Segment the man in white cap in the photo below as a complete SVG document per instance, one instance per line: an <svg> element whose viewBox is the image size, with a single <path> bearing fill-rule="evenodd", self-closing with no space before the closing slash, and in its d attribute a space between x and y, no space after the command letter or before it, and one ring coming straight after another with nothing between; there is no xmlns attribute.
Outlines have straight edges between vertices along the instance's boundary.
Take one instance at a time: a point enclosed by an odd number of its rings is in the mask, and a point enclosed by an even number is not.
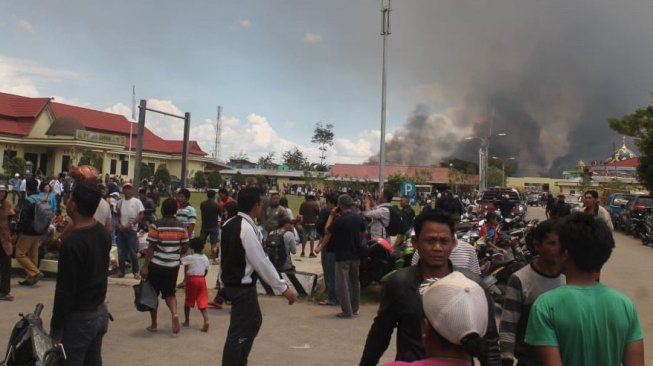
<svg viewBox="0 0 653 366"><path fill-rule="evenodd" d="M14 177L13 178L9 180L9 185L13 186L12 187L12 203L15 207L16 203L16 199L20 196L21 181L19 173L15 173Z"/></svg>
<svg viewBox="0 0 653 366"><path fill-rule="evenodd" d="M426 358L412 363L397 361L386 364L386 366L415 365L432 366L460 366L473 364L473 358L479 356L484 345L482 338L485 335L488 323L488 305L483 288L459 272L455 271L441 279L427 282L420 290L425 318L423 322L421 331L422 341L425 348Z"/></svg>

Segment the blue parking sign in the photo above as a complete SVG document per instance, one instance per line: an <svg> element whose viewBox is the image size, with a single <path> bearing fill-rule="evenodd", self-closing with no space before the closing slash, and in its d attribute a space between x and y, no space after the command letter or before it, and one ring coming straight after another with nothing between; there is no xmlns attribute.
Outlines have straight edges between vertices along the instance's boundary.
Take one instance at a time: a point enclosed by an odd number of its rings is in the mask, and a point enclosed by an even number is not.
<svg viewBox="0 0 653 366"><path fill-rule="evenodd" d="M416 188L414 183L410 181L406 181L401 184L400 190L400 194L403 196L409 196L407 197L412 198L416 197Z"/></svg>

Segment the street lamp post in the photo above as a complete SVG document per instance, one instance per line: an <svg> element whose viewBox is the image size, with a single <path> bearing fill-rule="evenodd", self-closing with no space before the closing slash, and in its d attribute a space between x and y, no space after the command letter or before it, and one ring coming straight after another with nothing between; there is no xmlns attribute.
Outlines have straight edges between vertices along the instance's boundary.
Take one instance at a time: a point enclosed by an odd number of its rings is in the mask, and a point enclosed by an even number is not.
<svg viewBox="0 0 653 366"><path fill-rule="evenodd" d="M379 193L383 193L384 188L385 148L386 113L386 68L387 46L387 39L390 34L390 13L391 9L390 0L381 0L382 24L381 34L383 38L382 75L381 125L380 147L379 164Z"/></svg>
<svg viewBox="0 0 653 366"><path fill-rule="evenodd" d="M502 170L502 186L504 186L506 185L505 174L505 160L513 160L517 159L515 157L511 157L503 159L499 157L493 156L492 155L492 159L495 159L500 161L501 162Z"/></svg>
<svg viewBox="0 0 653 366"><path fill-rule="evenodd" d="M479 150L479 191L485 191L487 188L487 171L488 163L489 141L490 138L496 136L502 137L507 135L507 133L501 133L493 134L486 137L482 137L476 136L466 137L465 140L480 139L481 143Z"/></svg>

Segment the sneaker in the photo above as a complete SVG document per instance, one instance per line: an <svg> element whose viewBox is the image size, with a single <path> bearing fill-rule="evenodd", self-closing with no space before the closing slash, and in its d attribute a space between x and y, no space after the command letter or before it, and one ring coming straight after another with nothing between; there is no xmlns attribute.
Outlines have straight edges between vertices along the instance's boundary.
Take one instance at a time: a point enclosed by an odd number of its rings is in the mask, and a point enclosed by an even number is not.
<svg viewBox="0 0 653 366"><path fill-rule="evenodd" d="M360 313L358 309L357 311L354 311L353 314L355 316L359 316Z"/></svg>
<svg viewBox="0 0 653 366"><path fill-rule="evenodd" d="M340 313L336 314L336 317L343 319L348 319L352 318L352 315L344 313Z"/></svg>

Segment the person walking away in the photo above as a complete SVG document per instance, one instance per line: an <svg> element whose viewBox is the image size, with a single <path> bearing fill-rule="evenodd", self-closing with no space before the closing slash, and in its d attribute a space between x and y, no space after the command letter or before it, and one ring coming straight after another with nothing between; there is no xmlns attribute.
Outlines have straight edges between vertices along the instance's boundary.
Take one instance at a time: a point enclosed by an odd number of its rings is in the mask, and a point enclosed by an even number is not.
<svg viewBox="0 0 653 366"><path fill-rule="evenodd" d="M316 230L321 237L320 241L315 249L315 253L321 253L321 258L325 284L327 292L327 299L320 301L319 304L333 306L337 305L337 298L335 290L335 246L330 244L330 234L326 232L325 227L332 210L337 207L337 193L329 193L325 195L326 206L321 209L316 225Z"/></svg>
<svg viewBox="0 0 653 366"><path fill-rule="evenodd" d="M404 194L401 198L400 203L402 219L405 224L407 228L406 232L403 235L404 238L410 238L411 233L414 225L414 221L416 216L415 212L410 205L410 198Z"/></svg>
<svg viewBox="0 0 653 366"><path fill-rule="evenodd" d="M226 302L224 291L224 287L221 283L221 268L219 268L218 275L216 279L216 283L215 288L217 291L215 296L213 300L209 302L209 306L214 307L218 309L222 309L222 305ZM231 202L225 205L225 224L228 219L237 215L238 213L238 205L235 201L231 201Z"/></svg>
<svg viewBox="0 0 653 366"><path fill-rule="evenodd" d="M18 284L25 286L32 286L42 279L44 276L38 268L38 250L43 232L37 232L34 225L36 206L40 200L38 193L38 181L32 178L25 183L26 191L26 197L20 211L20 215L18 223L19 231L18 241L16 245L15 258L24 269L27 274L26 278Z"/></svg>
<svg viewBox="0 0 653 366"><path fill-rule="evenodd" d="M610 257L615 244L611 231L604 221L584 213L574 213L563 221L558 231L562 264L562 272L566 277L566 284L543 294L538 297L531 310L524 341L538 349L542 365L644 365L644 356L643 333L635 306L627 296L595 281L593 273L598 272Z"/></svg>
<svg viewBox="0 0 653 366"><path fill-rule="evenodd" d="M15 173L14 177L9 181L9 185L11 185L12 191L12 205L14 205L15 206L17 201L17 197L20 198L20 188L21 182L20 175L19 173Z"/></svg>
<svg viewBox="0 0 653 366"><path fill-rule="evenodd" d="M393 193L389 190L384 190L379 199L379 205L373 207L373 200L371 195L367 194L364 199L365 210L363 214L367 219L371 220L369 227L370 240L376 242L379 238L390 239L386 229L390 222L390 209Z"/></svg>
<svg viewBox="0 0 653 366"><path fill-rule="evenodd" d="M558 222L550 219L542 222L536 227L533 233L533 241L539 255L531 264L519 270L510 276L507 283L499 328L502 365L513 365L516 358L518 365L529 366L539 366L539 355L535 349L524 342L524 338L531 308L534 302L541 294L565 284L565 276L560 274L561 266L560 246L557 229Z"/></svg>
<svg viewBox="0 0 653 366"><path fill-rule="evenodd" d="M124 198L118 202L117 206L118 226L117 236L119 260L119 272L114 276L120 278L125 276L126 265L125 264L127 254L129 254L134 279L139 279L139 265L137 253L138 249L137 234L138 226L143 219L144 213L144 208L142 202L133 196L133 185L128 182L123 184L123 190Z"/></svg>
<svg viewBox="0 0 653 366"><path fill-rule="evenodd" d="M291 254L296 254L296 242L293 224L289 217L282 217L279 223L280 227L276 230L268 234L265 242L267 247L268 257L274 265L278 272L294 272L295 268L292 262ZM275 241L275 245L270 245Z"/></svg>
<svg viewBox="0 0 653 366"><path fill-rule="evenodd" d="M337 298L341 307L341 313L336 314L340 318L351 318L359 313L360 293L359 268L360 264L361 248L366 230L364 219L360 215L353 213L353 200L347 193L338 197L338 206L332 210L326 225L326 230L331 236L329 242L334 245L335 255L335 286Z"/></svg>
<svg viewBox="0 0 653 366"><path fill-rule="evenodd" d="M105 304L107 289L107 282L111 244L110 235L102 225L92 218L101 198L100 191L96 184L81 182L76 184L66 208L67 214L71 216L74 227L72 232L62 243L59 254L57 276L50 330L50 335L56 343L62 343L67 358L64 365L102 365L102 339L108 329L109 315Z"/></svg>
<svg viewBox="0 0 653 366"><path fill-rule="evenodd" d="M13 301L14 297L11 293L11 257L13 249L12 244L12 235L10 227L10 220L15 214L12 203L8 199L8 190L6 186L0 183L0 301Z"/></svg>
<svg viewBox="0 0 653 366"><path fill-rule="evenodd" d="M412 361L424 359L426 355L421 333L421 328L425 318L422 301L419 295L419 287L425 280L442 278L456 270L484 288L488 314L488 324L483 340L483 350L478 358L482 365L500 365L498 334L496 326L493 299L485 287L483 280L477 275L465 269L454 267L449 259L454 243L455 224L450 213L435 209L423 211L415 220L415 237L411 240L420 255L419 263L415 266L399 269L389 279L383 287L379 309L367 337L360 365L376 365L388 346L395 328L397 328L396 343L397 353L395 359L399 361Z"/></svg>
<svg viewBox="0 0 653 366"><path fill-rule="evenodd" d="M141 276L152 284L157 293L161 295L171 313L172 321L172 331L175 335L180 329L175 288L180 265L180 254L183 246L187 246L189 241L188 234L185 225L176 219L177 203L172 197L162 201L161 210L162 218L151 225L148 232L148 247L145 259L140 270ZM157 309L150 312L151 320L151 325L146 328L150 332L158 331Z"/></svg>
<svg viewBox="0 0 653 366"><path fill-rule="evenodd" d="M143 220L139 226L147 232L149 226L157 219L155 214L156 208L155 204L153 200L147 196L147 188L142 187L138 189L139 195L139 199L143 205L144 209L144 215Z"/></svg>
<svg viewBox="0 0 653 366"><path fill-rule="evenodd" d="M299 212L302 222L302 226L304 230L304 239L302 242L301 256L304 256L306 244L310 242L310 253L309 257L315 257L314 250L314 242L317 239L316 224L320 211L319 205L315 198L315 194L310 193L305 196L305 201L300 205Z"/></svg>
<svg viewBox="0 0 653 366"><path fill-rule="evenodd" d="M217 265L218 263L218 249L221 212L219 204L215 201L216 194L215 190L207 190L207 199L200 204L200 208L202 220L200 235L200 238L204 244L207 238L210 240L212 261L212 264Z"/></svg>
<svg viewBox="0 0 653 366"><path fill-rule="evenodd" d="M237 366L246 365L249 354L262 323L262 316L257 297L256 280L259 276L270 286L285 297L291 306L295 301L295 295L288 285L282 280L272 264L266 256L262 246L263 236L252 219L259 216L261 209L261 197L258 189L251 187L240 191L238 195L238 214L227 221L222 228L222 238L220 245L221 280L227 297L232 303L229 327L223 350L222 366Z"/></svg>
<svg viewBox="0 0 653 366"><path fill-rule="evenodd" d="M548 212L550 218L563 218L571 214L571 206L565 202L565 195L561 193L557 197L557 201L553 204L551 208Z"/></svg>
<svg viewBox="0 0 653 366"><path fill-rule="evenodd" d="M474 357L478 358L482 353L483 342L482 337L486 334L488 322L488 306L483 288L473 281L465 277L461 272L454 272L438 280L426 284L420 290L425 318L421 326L422 336L422 342L425 348L426 358L422 360L411 362L396 361L384 364L387 366L418 365L423 366L462 366L474 364Z"/></svg>
<svg viewBox="0 0 653 366"><path fill-rule="evenodd" d="M206 242L200 238L195 238L190 241L190 247L194 253L180 259L185 269L187 281L185 291L184 315L185 315L183 326L189 328L189 323L190 309L195 307L196 304L203 317L203 325L201 329L202 332L207 332L209 328L209 320L207 311L208 303L208 292L205 278L208 272L209 263L208 259L202 252Z"/></svg>
<svg viewBox="0 0 653 366"><path fill-rule="evenodd" d="M556 201L551 193L546 194L545 213L547 219L551 218L550 216L550 212L555 204Z"/></svg>
<svg viewBox="0 0 653 366"><path fill-rule="evenodd" d="M584 208L584 212L592 215L599 218L604 221L611 231L614 231L614 227L609 213L604 207L600 206L598 202L599 196L597 190L587 190L584 194L583 198Z"/></svg>

